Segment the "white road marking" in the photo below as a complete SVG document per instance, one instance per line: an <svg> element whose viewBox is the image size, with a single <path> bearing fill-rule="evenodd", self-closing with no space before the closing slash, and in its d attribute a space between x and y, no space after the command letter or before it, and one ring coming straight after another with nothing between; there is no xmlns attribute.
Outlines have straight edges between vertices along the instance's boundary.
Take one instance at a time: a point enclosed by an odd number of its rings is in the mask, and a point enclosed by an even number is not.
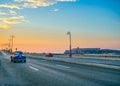
<svg viewBox="0 0 120 86"><path fill-rule="evenodd" d="M70 68L70 67L62 65L56 65L56 66L64 68Z"/></svg>
<svg viewBox="0 0 120 86"><path fill-rule="evenodd" d="M38 71L39 69L36 68L32 66L30 66L28 67L34 70Z"/></svg>

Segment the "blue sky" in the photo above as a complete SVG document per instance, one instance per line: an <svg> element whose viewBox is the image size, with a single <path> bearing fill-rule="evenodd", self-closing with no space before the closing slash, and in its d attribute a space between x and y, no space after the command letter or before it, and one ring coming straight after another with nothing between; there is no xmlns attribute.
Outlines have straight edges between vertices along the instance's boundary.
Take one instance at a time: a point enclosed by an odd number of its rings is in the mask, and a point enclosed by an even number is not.
<svg viewBox="0 0 120 86"><path fill-rule="evenodd" d="M19 32L22 31L26 32L21 34L25 36L28 35L31 37L33 36L32 34L34 34L33 38L39 38L47 40L51 35L51 40L53 37L53 45L55 44L59 46L55 48L59 48L60 43L58 45L56 41L58 41L62 39L66 39L66 35L65 35L67 31L71 31L71 32L73 36L73 47L81 46L82 47L98 47L105 48L120 49L120 33L119 35L120 29L120 0L50 0L36 0L38 1L32 0L4 0L0 1L0 26L1 30L4 38L6 37L11 34L16 34L19 38L20 36ZM67 48L65 43L65 46L63 41L62 47L64 47L59 51L63 51L66 47ZM6 36L5 35L7 31L8 35ZM3 29L7 27L7 30ZM36 39L30 39L33 40L38 40ZM28 39L26 38L27 39L22 39L24 40ZM8 14L10 15L5 15ZM32 43L35 44L37 43Z"/></svg>

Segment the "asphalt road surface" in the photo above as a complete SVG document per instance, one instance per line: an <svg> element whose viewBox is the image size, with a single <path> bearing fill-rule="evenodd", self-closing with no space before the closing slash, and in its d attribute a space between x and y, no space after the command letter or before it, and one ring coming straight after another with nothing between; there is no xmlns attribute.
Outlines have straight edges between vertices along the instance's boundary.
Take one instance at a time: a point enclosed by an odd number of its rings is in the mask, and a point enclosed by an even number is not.
<svg viewBox="0 0 120 86"><path fill-rule="evenodd" d="M111 69L107 68L91 66L76 64L64 62L59 61L55 61L45 60L37 58L27 58L27 62L25 63L17 62L19 63L11 63L10 60L10 56L4 53L0 55L0 76L0 86L120 86L120 70Z"/></svg>

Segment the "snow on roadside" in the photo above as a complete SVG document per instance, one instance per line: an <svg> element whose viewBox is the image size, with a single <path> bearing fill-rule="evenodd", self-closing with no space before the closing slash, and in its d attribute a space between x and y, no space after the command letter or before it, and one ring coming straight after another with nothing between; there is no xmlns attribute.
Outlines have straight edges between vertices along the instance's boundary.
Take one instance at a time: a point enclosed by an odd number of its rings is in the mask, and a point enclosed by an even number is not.
<svg viewBox="0 0 120 86"><path fill-rule="evenodd" d="M10 60L10 56L5 53L6 52L1 51L1 52L3 55L5 59Z"/></svg>
<svg viewBox="0 0 120 86"><path fill-rule="evenodd" d="M80 62L88 63L97 64L101 64L113 66L120 66L120 60L114 59L115 60L111 59L113 60L109 59L97 59L97 57L95 58L76 58L72 57L74 58L62 57L58 56L60 57L55 56L51 57L40 56L36 55L38 56L32 55L27 55L31 57L46 59L51 60L65 61L73 62L82 63Z"/></svg>

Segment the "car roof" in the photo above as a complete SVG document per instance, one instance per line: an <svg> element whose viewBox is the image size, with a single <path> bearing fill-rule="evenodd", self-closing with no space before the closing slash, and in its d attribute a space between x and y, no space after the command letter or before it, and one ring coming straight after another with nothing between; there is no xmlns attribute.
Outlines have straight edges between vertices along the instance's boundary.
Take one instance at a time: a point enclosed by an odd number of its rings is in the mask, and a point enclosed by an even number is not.
<svg viewBox="0 0 120 86"><path fill-rule="evenodd" d="M21 51L16 51L13 53L24 53Z"/></svg>

